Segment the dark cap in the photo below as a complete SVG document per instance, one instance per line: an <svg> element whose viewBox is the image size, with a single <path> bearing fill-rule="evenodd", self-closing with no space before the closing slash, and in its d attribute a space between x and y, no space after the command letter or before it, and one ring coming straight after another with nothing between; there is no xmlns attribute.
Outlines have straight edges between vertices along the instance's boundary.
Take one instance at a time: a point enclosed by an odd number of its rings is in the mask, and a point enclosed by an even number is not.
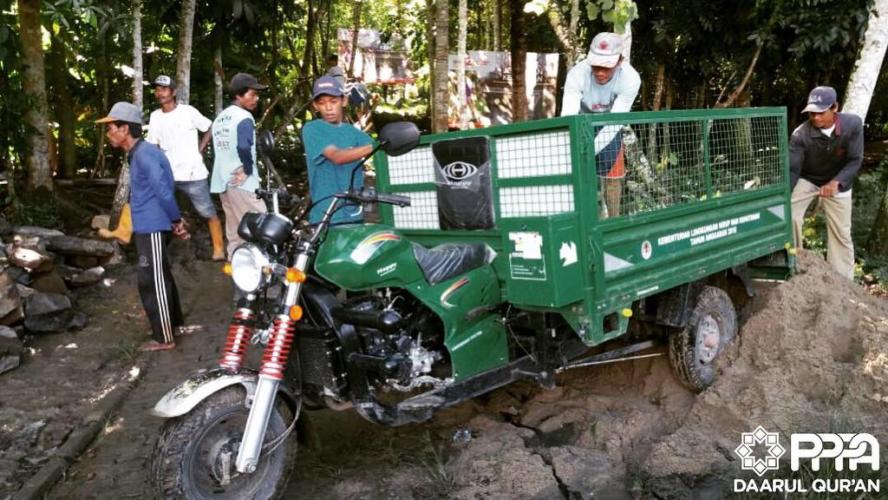
<svg viewBox="0 0 888 500"><path fill-rule="evenodd" d="M336 97L340 97L345 95L341 83L337 78L330 76L322 76L314 82L312 98L313 100L323 95L328 95Z"/></svg>
<svg viewBox="0 0 888 500"><path fill-rule="evenodd" d="M164 75L160 75L155 78L151 86L157 87L157 86L170 88L175 90L176 86L175 81L170 76Z"/></svg>
<svg viewBox="0 0 888 500"><path fill-rule="evenodd" d="M235 94L239 94L248 89L261 90L267 89L268 87L259 83L255 77L246 73L239 73L233 76L229 84L229 90Z"/></svg>
<svg viewBox="0 0 888 500"><path fill-rule="evenodd" d="M142 114L139 108L133 104L128 102L117 102L112 107L107 116L95 121L95 123L107 123L119 121L138 124L142 124Z"/></svg>
<svg viewBox="0 0 888 500"><path fill-rule="evenodd" d="M811 91L808 97L807 106L803 109L802 113L813 112L822 112L827 110L837 102L837 94L834 88L826 86L818 86Z"/></svg>

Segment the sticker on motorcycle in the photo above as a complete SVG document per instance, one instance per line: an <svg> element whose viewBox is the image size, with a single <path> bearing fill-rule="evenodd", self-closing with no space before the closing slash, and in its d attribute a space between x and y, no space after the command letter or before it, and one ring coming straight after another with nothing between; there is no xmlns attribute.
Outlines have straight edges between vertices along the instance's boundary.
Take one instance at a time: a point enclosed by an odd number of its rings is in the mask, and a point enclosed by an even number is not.
<svg viewBox="0 0 888 500"><path fill-rule="evenodd" d="M452 308L456 306L448 301L448 299L458 290L471 282L468 278L462 278L450 286L441 294L440 298L441 304L447 308Z"/></svg>
<svg viewBox="0 0 888 500"><path fill-rule="evenodd" d="M644 260L648 260L651 258L653 250L652 245L649 240L644 240L641 245L641 255Z"/></svg>
<svg viewBox="0 0 888 500"><path fill-rule="evenodd" d="M357 245L350 255L351 259L358 264L365 264L373 255L380 246L388 241L398 241L401 239L399 235L389 232L378 232L367 237Z"/></svg>
<svg viewBox="0 0 888 500"><path fill-rule="evenodd" d="M578 254L575 242L571 241L569 242L562 242L562 244L559 253L559 257L562 262L562 267L567 267L578 262Z"/></svg>

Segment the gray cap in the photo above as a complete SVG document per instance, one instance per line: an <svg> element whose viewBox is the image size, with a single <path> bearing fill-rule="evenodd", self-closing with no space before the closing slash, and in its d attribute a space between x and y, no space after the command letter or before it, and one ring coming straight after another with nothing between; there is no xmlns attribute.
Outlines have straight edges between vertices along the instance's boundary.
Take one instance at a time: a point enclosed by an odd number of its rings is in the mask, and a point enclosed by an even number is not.
<svg viewBox="0 0 888 500"><path fill-rule="evenodd" d="M173 89L177 88L175 82L170 76L164 75L159 75L154 79L152 86L157 87L157 86L166 87Z"/></svg>
<svg viewBox="0 0 888 500"><path fill-rule="evenodd" d="M117 121L122 121L132 123L142 124L142 114L140 109L132 103L120 101L114 104L107 116L96 121L95 123L107 123Z"/></svg>
<svg viewBox="0 0 888 500"><path fill-rule="evenodd" d="M803 109L802 113L815 112L819 113L827 110L837 102L837 94L834 88L826 86L818 86L811 91L808 97L807 106Z"/></svg>

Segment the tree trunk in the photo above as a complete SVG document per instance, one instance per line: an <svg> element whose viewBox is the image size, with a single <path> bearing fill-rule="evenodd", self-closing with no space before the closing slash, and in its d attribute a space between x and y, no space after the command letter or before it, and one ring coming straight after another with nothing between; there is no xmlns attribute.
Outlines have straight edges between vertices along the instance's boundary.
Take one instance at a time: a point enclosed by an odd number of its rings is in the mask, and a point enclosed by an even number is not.
<svg viewBox="0 0 888 500"><path fill-rule="evenodd" d="M466 73L465 68L466 48L467 26L467 0L459 0L458 7L458 44L457 55L458 59L457 66L457 84L456 95L458 123L460 129L465 129L466 95Z"/></svg>
<svg viewBox="0 0 888 500"><path fill-rule="evenodd" d="M632 37L631 22L627 23L622 33L619 33L623 36L624 42L622 54L625 63L630 64L631 58Z"/></svg>
<svg viewBox="0 0 888 500"><path fill-rule="evenodd" d="M865 120L880 72L888 43L888 0L876 0L873 11L870 16L861 52L848 83L843 111L856 114ZM882 257L888 255L888 188L884 193L866 245L871 256Z"/></svg>
<svg viewBox="0 0 888 500"><path fill-rule="evenodd" d="M493 24L493 50L498 52L501 48L501 31L502 9L502 0L493 0L494 7Z"/></svg>
<svg viewBox="0 0 888 500"><path fill-rule="evenodd" d="M215 114L218 115L223 111L224 107L223 90L224 92L224 72L222 58L222 46L221 41L217 39L215 48L214 49L214 57L213 61L214 71L214 104ZM218 37L222 37L221 33Z"/></svg>
<svg viewBox="0 0 888 500"><path fill-rule="evenodd" d="M511 96L512 122L514 123L527 120L527 112L528 104L526 92L525 77L526 56L527 52L524 24L523 0L510 0L510 18L511 66L512 83Z"/></svg>
<svg viewBox="0 0 888 500"><path fill-rule="evenodd" d="M432 124L433 132L446 132L448 128L449 80L448 71L449 39L449 0L436 0L435 47L435 60L433 87L434 113L432 117Z"/></svg>
<svg viewBox="0 0 888 500"><path fill-rule="evenodd" d="M333 13L332 14L333 9L330 4L330 0L327 0L327 7L325 13L325 21L324 34L321 43L321 53L325 60L331 55L330 52L329 41L332 37L331 28ZM338 52L338 48L334 50ZM335 45L338 47L338 43Z"/></svg>
<svg viewBox="0 0 888 500"><path fill-rule="evenodd" d="M746 88L752 76L753 72L763 48L763 45L759 45L748 67L743 79L731 93L725 101L715 103L714 108L726 108L731 107L734 103L741 95Z"/></svg>
<svg viewBox="0 0 888 500"><path fill-rule="evenodd" d="M660 111L661 105L663 98L665 86L665 65L661 63L658 67L655 89L652 106L652 111ZM656 122L652 122L649 126L647 146L648 148L647 157L655 161L657 157L657 128L658 126Z"/></svg>
<svg viewBox="0 0 888 500"><path fill-rule="evenodd" d="M62 26L58 35L51 37L50 64L54 93L57 97L54 108L56 120L59 125L59 145L58 149L59 159L59 169L57 173L59 178L70 178L76 173L77 165L75 138L75 121L73 100L68 83L67 61L65 43L66 29Z"/></svg>
<svg viewBox="0 0 888 500"><path fill-rule="evenodd" d="M108 69L110 66L107 47L110 30L106 30L100 43L101 57L101 63L97 69L97 77L101 86L102 98L102 110L109 110L110 90L110 78ZM104 127L96 127L97 133L98 152L91 177L101 177L105 175L106 158L105 155L105 135Z"/></svg>
<svg viewBox="0 0 888 500"><path fill-rule="evenodd" d="M176 92L177 102L185 104L189 104L190 92L190 75L194 20L196 8L196 0L183 0L177 57L177 68L176 73L177 85Z"/></svg>
<svg viewBox="0 0 888 500"><path fill-rule="evenodd" d="M319 8L315 6L313 0L307 0L307 25L305 37L305 45L302 64L302 71L303 75L307 75L311 74L311 64L314 58L315 41L314 43L316 30L318 23L318 12Z"/></svg>
<svg viewBox="0 0 888 500"><path fill-rule="evenodd" d="M557 7L553 6L547 10L547 17L549 22L564 53L566 66L569 70L573 66L578 54L577 45L577 41L575 37L575 30L576 24L572 18L570 21L569 28L565 28L565 22L560 11Z"/></svg>
<svg viewBox="0 0 888 500"><path fill-rule="evenodd" d="M42 187L52 191L52 173L48 156L49 148L48 109L40 13L41 0L18 0L18 8L24 70L22 84L25 99L30 103L24 119L30 128L27 134L27 151L25 161L27 168L28 189Z"/></svg>
<svg viewBox="0 0 888 500"><path fill-rule="evenodd" d="M348 72L349 77L354 78L354 72L355 60L358 53L358 40L359 34L362 4L362 0L354 0L353 13L353 30L351 44L352 42L351 51L351 58L349 63Z"/></svg>
<svg viewBox="0 0 888 500"><path fill-rule="evenodd" d="M142 47L141 22L142 12L142 0L134 0L132 17L133 41L133 104L141 110L143 107L143 78L144 72L143 68Z"/></svg>
<svg viewBox="0 0 888 500"><path fill-rule="evenodd" d="M436 39L435 35L436 23L437 19L435 10L436 0L426 0L426 6L427 16L426 27L427 51L426 55L428 59L429 71L429 81L428 94L429 110L428 114L432 125L434 131L434 118L436 115L436 103L434 97L436 74L435 67L436 48L435 43Z"/></svg>
<svg viewBox="0 0 888 500"><path fill-rule="evenodd" d="M0 166L3 166L7 176L12 176L12 164L9 157L11 137L9 133L2 133L0 136ZM6 96L11 94L9 82L9 72L8 63L0 60L0 95ZM10 121L9 103L7 99L2 99L0 102L0 130L11 131L12 127ZM6 184L13 184L9 182Z"/></svg>
<svg viewBox="0 0 888 500"><path fill-rule="evenodd" d="M865 120L880 72L888 44L888 0L875 0L874 9L870 14L861 51L848 83L843 111L856 114Z"/></svg>

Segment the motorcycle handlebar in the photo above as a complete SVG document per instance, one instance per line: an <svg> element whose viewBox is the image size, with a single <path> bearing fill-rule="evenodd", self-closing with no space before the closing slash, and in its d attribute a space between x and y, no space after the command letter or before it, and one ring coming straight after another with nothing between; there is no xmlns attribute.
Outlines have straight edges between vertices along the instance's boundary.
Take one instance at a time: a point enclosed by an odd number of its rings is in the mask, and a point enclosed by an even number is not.
<svg viewBox="0 0 888 500"><path fill-rule="evenodd" d="M386 203L403 207L410 206L411 200L409 197L401 195L383 194L376 195L379 202Z"/></svg>
<svg viewBox="0 0 888 500"><path fill-rule="evenodd" d="M390 194L378 193L372 188L362 188L361 190L348 192L337 196L343 198L364 203L383 203L395 205L402 207L410 206L412 200L407 196Z"/></svg>
<svg viewBox="0 0 888 500"><path fill-rule="evenodd" d="M298 203L302 200L298 195L292 194L287 191L283 188L273 189L268 190L260 188L255 191L255 193L258 198L270 203L276 193L277 194L279 202L283 204L291 204Z"/></svg>

